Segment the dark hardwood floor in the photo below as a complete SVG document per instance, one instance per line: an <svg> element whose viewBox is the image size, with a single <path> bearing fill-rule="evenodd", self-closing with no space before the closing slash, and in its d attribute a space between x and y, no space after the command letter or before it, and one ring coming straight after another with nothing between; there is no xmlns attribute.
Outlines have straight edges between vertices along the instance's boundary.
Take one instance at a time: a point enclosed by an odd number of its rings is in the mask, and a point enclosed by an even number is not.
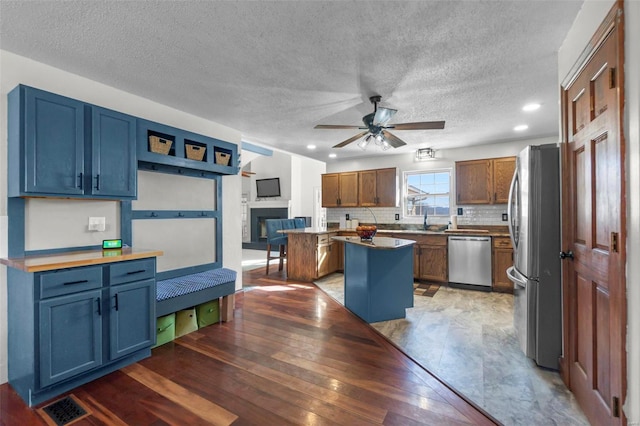
<svg viewBox="0 0 640 426"><path fill-rule="evenodd" d="M312 284L285 280L284 274L274 271L267 278L264 268L243 273L245 287L256 286L237 295L234 321L204 328L153 350L152 357L75 389L71 393L90 411L90 415L74 423L78 425L290 425L357 425L374 424L397 425L489 425L495 422L454 393L391 344L374 330ZM46 425L37 407L29 409L6 383L0 386L0 425Z"/></svg>

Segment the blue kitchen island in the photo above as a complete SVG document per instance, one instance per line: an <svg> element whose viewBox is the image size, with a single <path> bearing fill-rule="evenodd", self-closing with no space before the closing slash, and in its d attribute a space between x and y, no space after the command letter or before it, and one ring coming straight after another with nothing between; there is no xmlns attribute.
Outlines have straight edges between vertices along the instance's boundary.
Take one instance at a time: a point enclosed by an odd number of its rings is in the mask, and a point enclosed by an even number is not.
<svg viewBox="0 0 640 426"><path fill-rule="evenodd" d="M351 311L369 323L402 318L406 316L406 308L413 307L413 245L416 241L393 238L376 237L370 242L363 241L358 237L332 237L333 240L345 242L344 275L344 305Z"/></svg>

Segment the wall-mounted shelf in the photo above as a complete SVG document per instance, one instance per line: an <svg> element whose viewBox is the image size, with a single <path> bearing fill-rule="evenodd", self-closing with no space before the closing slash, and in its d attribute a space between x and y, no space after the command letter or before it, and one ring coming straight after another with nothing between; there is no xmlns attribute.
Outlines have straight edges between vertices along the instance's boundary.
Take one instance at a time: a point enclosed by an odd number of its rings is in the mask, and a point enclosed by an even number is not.
<svg viewBox="0 0 640 426"><path fill-rule="evenodd" d="M137 119L137 158L139 162L158 164L180 168L184 168L201 171L206 171L226 175L234 175L238 173L238 154L237 145L232 143L213 138L154 122Z"/></svg>

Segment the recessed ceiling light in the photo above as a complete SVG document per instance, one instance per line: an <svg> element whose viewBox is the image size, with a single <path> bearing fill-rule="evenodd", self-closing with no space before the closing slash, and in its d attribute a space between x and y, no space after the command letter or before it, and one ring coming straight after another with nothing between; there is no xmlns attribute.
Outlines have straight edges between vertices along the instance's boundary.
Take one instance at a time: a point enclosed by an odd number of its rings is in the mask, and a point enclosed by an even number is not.
<svg viewBox="0 0 640 426"><path fill-rule="evenodd" d="M337 154L333 153L331 153L327 156L330 158L336 158L337 156Z"/></svg>
<svg viewBox="0 0 640 426"><path fill-rule="evenodd" d="M540 108L541 106L540 104L536 103L529 103L531 104L527 104L521 109L524 111L531 112L529 111L534 111Z"/></svg>
<svg viewBox="0 0 640 426"><path fill-rule="evenodd" d="M523 131L527 129L528 129L528 125L524 124L520 125L519 125L515 127L514 126L514 131Z"/></svg>
<svg viewBox="0 0 640 426"><path fill-rule="evenodd" d="M307 149L312 150L316 149L316 145L312 144L308 144L310 145L307 145Z"/></svg>

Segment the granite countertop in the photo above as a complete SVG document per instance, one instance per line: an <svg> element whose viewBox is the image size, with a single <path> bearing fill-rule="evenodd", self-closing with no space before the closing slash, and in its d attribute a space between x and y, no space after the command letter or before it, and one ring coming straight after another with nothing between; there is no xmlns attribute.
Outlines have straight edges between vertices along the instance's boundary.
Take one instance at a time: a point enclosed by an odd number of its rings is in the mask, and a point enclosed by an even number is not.
<svg viewBox="0 0 640 426"><path fill-rule="evenodd" d="M332 238L332 240L341 241L347 243L359 245L368 247L374 249L396 249L404 247L415 244L415 241L395 238L383 237L374 237L372 241L363 241L358 237L353 237L337 236Z"/></svg>
<svg viewBox="0 0 640 426"><path fill-rule="evenodd" d="M68 252L56 254L27 256L20 258L0 258L0 263L10 267L31 273L58 269L91 265L96 265L138 259L161 256L164 252L157 250L127 248L113 250L90 250L74 252Z"/></svg>
<svg viewBox="0 0 640 426"><path fill-rule="evenodd" d="M458 232L454 230L444 231L428 230L406 229L384 229L378 228L377 234L396 234L419 235L460 235L479 236L502 237L509 237L509 233L505 231L498 231L489 229L485 230L478 228L477 232L475 232L471 229L465 229ZM346 232L355 232L355 229L345 228L325 228L311 227L309 228L301 228L281 230L279 232L287 234L316 234L320 235L324 234Z"/></svg>

